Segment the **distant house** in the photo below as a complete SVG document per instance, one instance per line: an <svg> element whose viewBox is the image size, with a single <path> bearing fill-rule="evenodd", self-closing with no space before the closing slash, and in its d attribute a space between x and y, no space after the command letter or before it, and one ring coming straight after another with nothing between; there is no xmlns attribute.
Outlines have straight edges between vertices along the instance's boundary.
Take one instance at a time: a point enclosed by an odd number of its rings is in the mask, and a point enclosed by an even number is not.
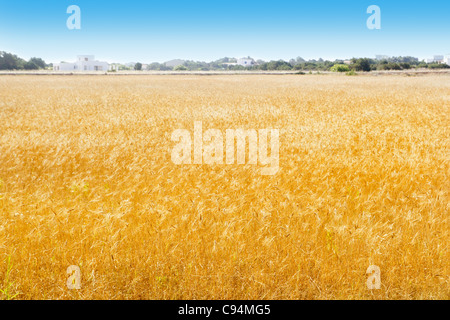
<svg viewBox="0 0 450 320"><path fill-rule="evenodd" d="M433 62L439 63L443 63L444 59L444 56L442 55L434 55L433 60L435 61Z"/></svg>
<svg viewBox="0 0 450 320"><path fill-rule="evenodd" d="M76 62L72 63L63 62L55 64L53 69L56 71L108 71L109 65L107 62L97 61L93 55L79 55Z"/></svg>
<svg viewBox="0 0 450 320"><path fill-rule="evenodd" d="M450 54L448 54L444 56L443 63L444 63L450 66Z"/></svg>
<svg viewBox="0 0 450 320"><path fill-rule="evenodd" d="M450 65L450 55L434 55L432 59L425 59L425 62L428 63L437 63L442 64L442 63Z"/></svg>
<svg viewBox="0 0 450 320"><path fill-rule="evenodd" d="M257 63L253 60L255 59L249 58L239 58L241 59L237 59L237 65L240 65L245 67L249 67L257 65Z"/></svg>

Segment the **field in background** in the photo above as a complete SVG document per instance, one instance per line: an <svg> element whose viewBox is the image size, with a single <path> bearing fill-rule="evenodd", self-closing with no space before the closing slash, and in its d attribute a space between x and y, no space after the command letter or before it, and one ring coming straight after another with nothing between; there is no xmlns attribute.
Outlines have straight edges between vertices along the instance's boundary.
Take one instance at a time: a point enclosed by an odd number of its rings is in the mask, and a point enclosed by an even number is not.
<svg viewBox="0 0 450 320"><path fill-rule="evenodd" d="M449 299L449 233L450 75L421 76L351 77L334 75L236 76L186 76L99 77L79 76L0 76L0 262L0 299L423 299ZM274 176L259 175L260 167L248 165L174 165L171 160L172 130L186 128L192 132L194 121L203 121L203 130L280 128L280 171ZM381 290L367 290L365 270L371 265L381 267ZM66 268L75 264L81 268L82 290L68 290Z"/></svg>

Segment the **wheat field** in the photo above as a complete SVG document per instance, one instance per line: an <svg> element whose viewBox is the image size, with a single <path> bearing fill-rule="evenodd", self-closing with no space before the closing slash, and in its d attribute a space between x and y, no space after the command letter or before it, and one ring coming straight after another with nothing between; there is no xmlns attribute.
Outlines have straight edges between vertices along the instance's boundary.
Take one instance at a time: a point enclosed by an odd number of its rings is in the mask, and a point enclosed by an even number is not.
<svg viewBox="0 0 450 320"><path fill-rule="evenodd" d="M450 78L448 74L410 77L400 75L380 76L302 75L56 76L0 76L0 299L450 299L449 264ZM272 176L263 176L256 165L175 165L171 160L171 133L178 128L192 130L195 121L202 121L204 129L247 129L278 128L280 133L279 172ZM72 265L79 266L81 273L81 290L68 290L66 269ZM366 269L371 265L380 266L381 289L368 290Z"/></svg>

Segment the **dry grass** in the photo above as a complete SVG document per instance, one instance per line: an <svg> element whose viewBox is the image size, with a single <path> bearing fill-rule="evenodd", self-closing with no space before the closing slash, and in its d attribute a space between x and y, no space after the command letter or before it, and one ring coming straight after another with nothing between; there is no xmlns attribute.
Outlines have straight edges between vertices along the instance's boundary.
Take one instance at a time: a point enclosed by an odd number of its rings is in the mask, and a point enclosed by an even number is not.
<svg viewBox="0 0 450 320"><path fill-rule="evenodd" d="M450 79L449 75L416 77L389 76L378 77L310 76L123 76L119 77L61 76L0 76L0 280L1 298L30 299L428 299L449 299L449 177ZM210 166L206 165L176 166L171 161L171 132L183 127L191 131L195 120L203 121L203 129L280 128L280 170L276 176L260 176L259 167L236 165ZM370 291L366 286L366 268L373 263L381 268L382 289ZM81 266L82 290L68 290L66 268L71 265Z"/></svg>

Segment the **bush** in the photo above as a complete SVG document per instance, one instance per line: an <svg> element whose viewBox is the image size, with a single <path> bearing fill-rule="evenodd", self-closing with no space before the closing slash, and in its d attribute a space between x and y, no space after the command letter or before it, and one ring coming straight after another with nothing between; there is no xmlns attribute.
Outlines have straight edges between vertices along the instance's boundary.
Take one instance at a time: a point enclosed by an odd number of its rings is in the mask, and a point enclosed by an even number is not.
<svg viewBox="0 0 450 320"><path fill-rule="evenodd" d="M344 64L336 64L329 69L333 72L349 72L350 70L349 66Z"/></svg>
<svg viewBox="0 0 450 320"><path fill-rule="evenodd" d="M450 68L450 66L446 64L432 63L433 64L428 64L428 68L433 69L445 69Z"/></svg>
<svg viewBox="0 0 450 320"><path fill-rule="evenodd" d="M189 69L183 65L179 65L175 67L174 70L177 71L186 71Z"/></svg>
<svg viewBox="0 0 450 320"><path fill-rule="evenodd" d="M402 68L402 69L407 70L411 69L411 65L408 63L400 63L400 64Z"/></svg>

